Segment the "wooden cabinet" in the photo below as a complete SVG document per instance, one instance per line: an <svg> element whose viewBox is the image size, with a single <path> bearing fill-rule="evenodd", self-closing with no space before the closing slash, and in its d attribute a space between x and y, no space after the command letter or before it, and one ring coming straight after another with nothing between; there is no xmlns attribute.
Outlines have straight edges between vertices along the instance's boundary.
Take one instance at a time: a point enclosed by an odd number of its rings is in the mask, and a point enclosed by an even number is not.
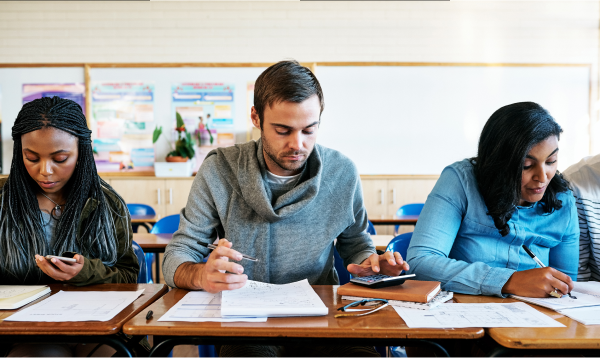
<svg viewBox="0 0 600 358"><path fill-rule="evenodd" d="M392 217L401 206L410 203L424 203L428 195L431 191L439 176L435 175L388 175L384 176L361 176L362 187L365 206L369 218L382 217ZM389 226L379 225L375 227L378 234L385 235L394 235L394 226ZM401 226L399 233L408 232L413 231L413 226Z"/></svg>
<svg viewBox="0 0 600 358"><path fill-rule="evenodd" d="M126 203L137 203L146 204L152 206L158 215L161 217L180 213L181 209L185 207L194 178L167 178L145 177L109 177L111 178L103 178L122 196Z"/></svg>

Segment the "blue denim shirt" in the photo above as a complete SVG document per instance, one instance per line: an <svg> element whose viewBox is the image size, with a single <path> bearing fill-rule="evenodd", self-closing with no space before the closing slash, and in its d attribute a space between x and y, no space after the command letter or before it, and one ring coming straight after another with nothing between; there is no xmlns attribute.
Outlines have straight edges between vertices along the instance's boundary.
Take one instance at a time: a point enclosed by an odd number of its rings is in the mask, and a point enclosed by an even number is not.
<svg viewBox="0 0 600 358"><path fill-rule="evenodd" d="M475 178L472 163L467 159L446 167L428 198L418 220L407 254L410 270L418 280L433 280L442 282L442 289L459 293L503 296L501 292L502 288L514 272L537 268L536 264L521 247L526 244L542 262L567 274L575 281L578 269L579 231L577 211L571 191L560 193L557 198L562 201L562 208L549 214L544 213L540 203L535 203L530 206L517 208L509 222L510 233L503 238L489 215Z"/></svg>

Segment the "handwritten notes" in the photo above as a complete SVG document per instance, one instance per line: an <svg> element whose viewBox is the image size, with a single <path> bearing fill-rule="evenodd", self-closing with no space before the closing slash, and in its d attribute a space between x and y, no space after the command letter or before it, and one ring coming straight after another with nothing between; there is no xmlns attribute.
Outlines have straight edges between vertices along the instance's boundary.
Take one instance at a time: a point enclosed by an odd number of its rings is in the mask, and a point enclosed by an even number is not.
<svg viewBox="0 0 600 358"><path fill-rule="evenodd" d="M224 291L222 297L222 317L243 316L268 317L301 316L316 316L327 315L328 309L310 285L306 279L294 283L278 285L274 284L270 284L249 280L243 288L232 291Z"/></svg>
<svg viewBox="0 0 600 358"><path fill-rule="evenodd" d="M0 285L0 299L8 298L20 295L47 287L47 286L36 286L14 285Z"/></svg>

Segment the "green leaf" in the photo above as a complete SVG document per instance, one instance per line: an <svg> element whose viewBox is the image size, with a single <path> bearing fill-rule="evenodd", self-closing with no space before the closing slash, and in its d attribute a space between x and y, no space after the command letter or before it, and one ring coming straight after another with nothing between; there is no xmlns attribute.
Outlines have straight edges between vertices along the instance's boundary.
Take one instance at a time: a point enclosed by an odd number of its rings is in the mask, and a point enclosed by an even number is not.
<svg viewBox="0 0 600 358"><path fill-rule="evenodd" d="M176 124L177 128L183 127L185 125L183 120L181 116L177 111L176 113Z"/></svg>
<svg viewBox="0 0 600 358"><path fill-rule="evenodd" d="M153 144L155 144L159 138L162 133L162 127L157 127L154 129L153 136Z"/></svg>

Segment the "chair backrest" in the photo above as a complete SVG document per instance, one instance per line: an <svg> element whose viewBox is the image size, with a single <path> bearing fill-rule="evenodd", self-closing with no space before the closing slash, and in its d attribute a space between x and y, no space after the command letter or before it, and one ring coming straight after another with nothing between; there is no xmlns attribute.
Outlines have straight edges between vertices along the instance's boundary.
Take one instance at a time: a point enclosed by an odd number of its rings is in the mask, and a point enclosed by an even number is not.
<svg viewBox="0 0 600 358"><path fill-rule="evenodd" d="M377 235L374 225L373 226L372 222L368 221L368 225L367 232L368 233L371 235Z"/></svg>
<svg viewBox="0 0 600 358"><path fill-rule="evenodd" d="M421 203L414 203L412 204L406 204L402 206L397 210L396 215L396 216L411 215L420 215L421 212L425 204Z"/></svg>
<svg viewBox="0 0 600 358"><path fill-rule="evenodd" d="M132 245L133 249L138 261L140 269L138 277L137 283L149 283L152 281L149 278L146 262L145 255L140 245L133 240Z"/></svg>
<svg viewBox="0 0 600 358"><path fill-rule="evenodd" d="M150 206L145 204L129 203L127 205L130 215L156 215L156 213L154 209Z"/></svg>
<svg viewBox="0 0 600 358"><path fill-rule="evenodd" d="M334 248L334 266L338 274L340 285L344 285L350 281L350 274L344 266L343 261L340 256L335 247Z"/></svg>
<svg viewBox="0 0 600 358"><path fill-rule="evenodd" d="M178 230L180 218L180 214L173 215L167 216L161 219L153 225L150 233L155 234L162 234L173 233Z"/></svg>
<svg viewBox="0 0 600 358"><path fill-rule="evenodd" d="M405 233L397 236L391 240L386 249L386 251L392 251L400 253L403 259L406 259L407 252L413 233L409 232L410 233Z"/></svg>

